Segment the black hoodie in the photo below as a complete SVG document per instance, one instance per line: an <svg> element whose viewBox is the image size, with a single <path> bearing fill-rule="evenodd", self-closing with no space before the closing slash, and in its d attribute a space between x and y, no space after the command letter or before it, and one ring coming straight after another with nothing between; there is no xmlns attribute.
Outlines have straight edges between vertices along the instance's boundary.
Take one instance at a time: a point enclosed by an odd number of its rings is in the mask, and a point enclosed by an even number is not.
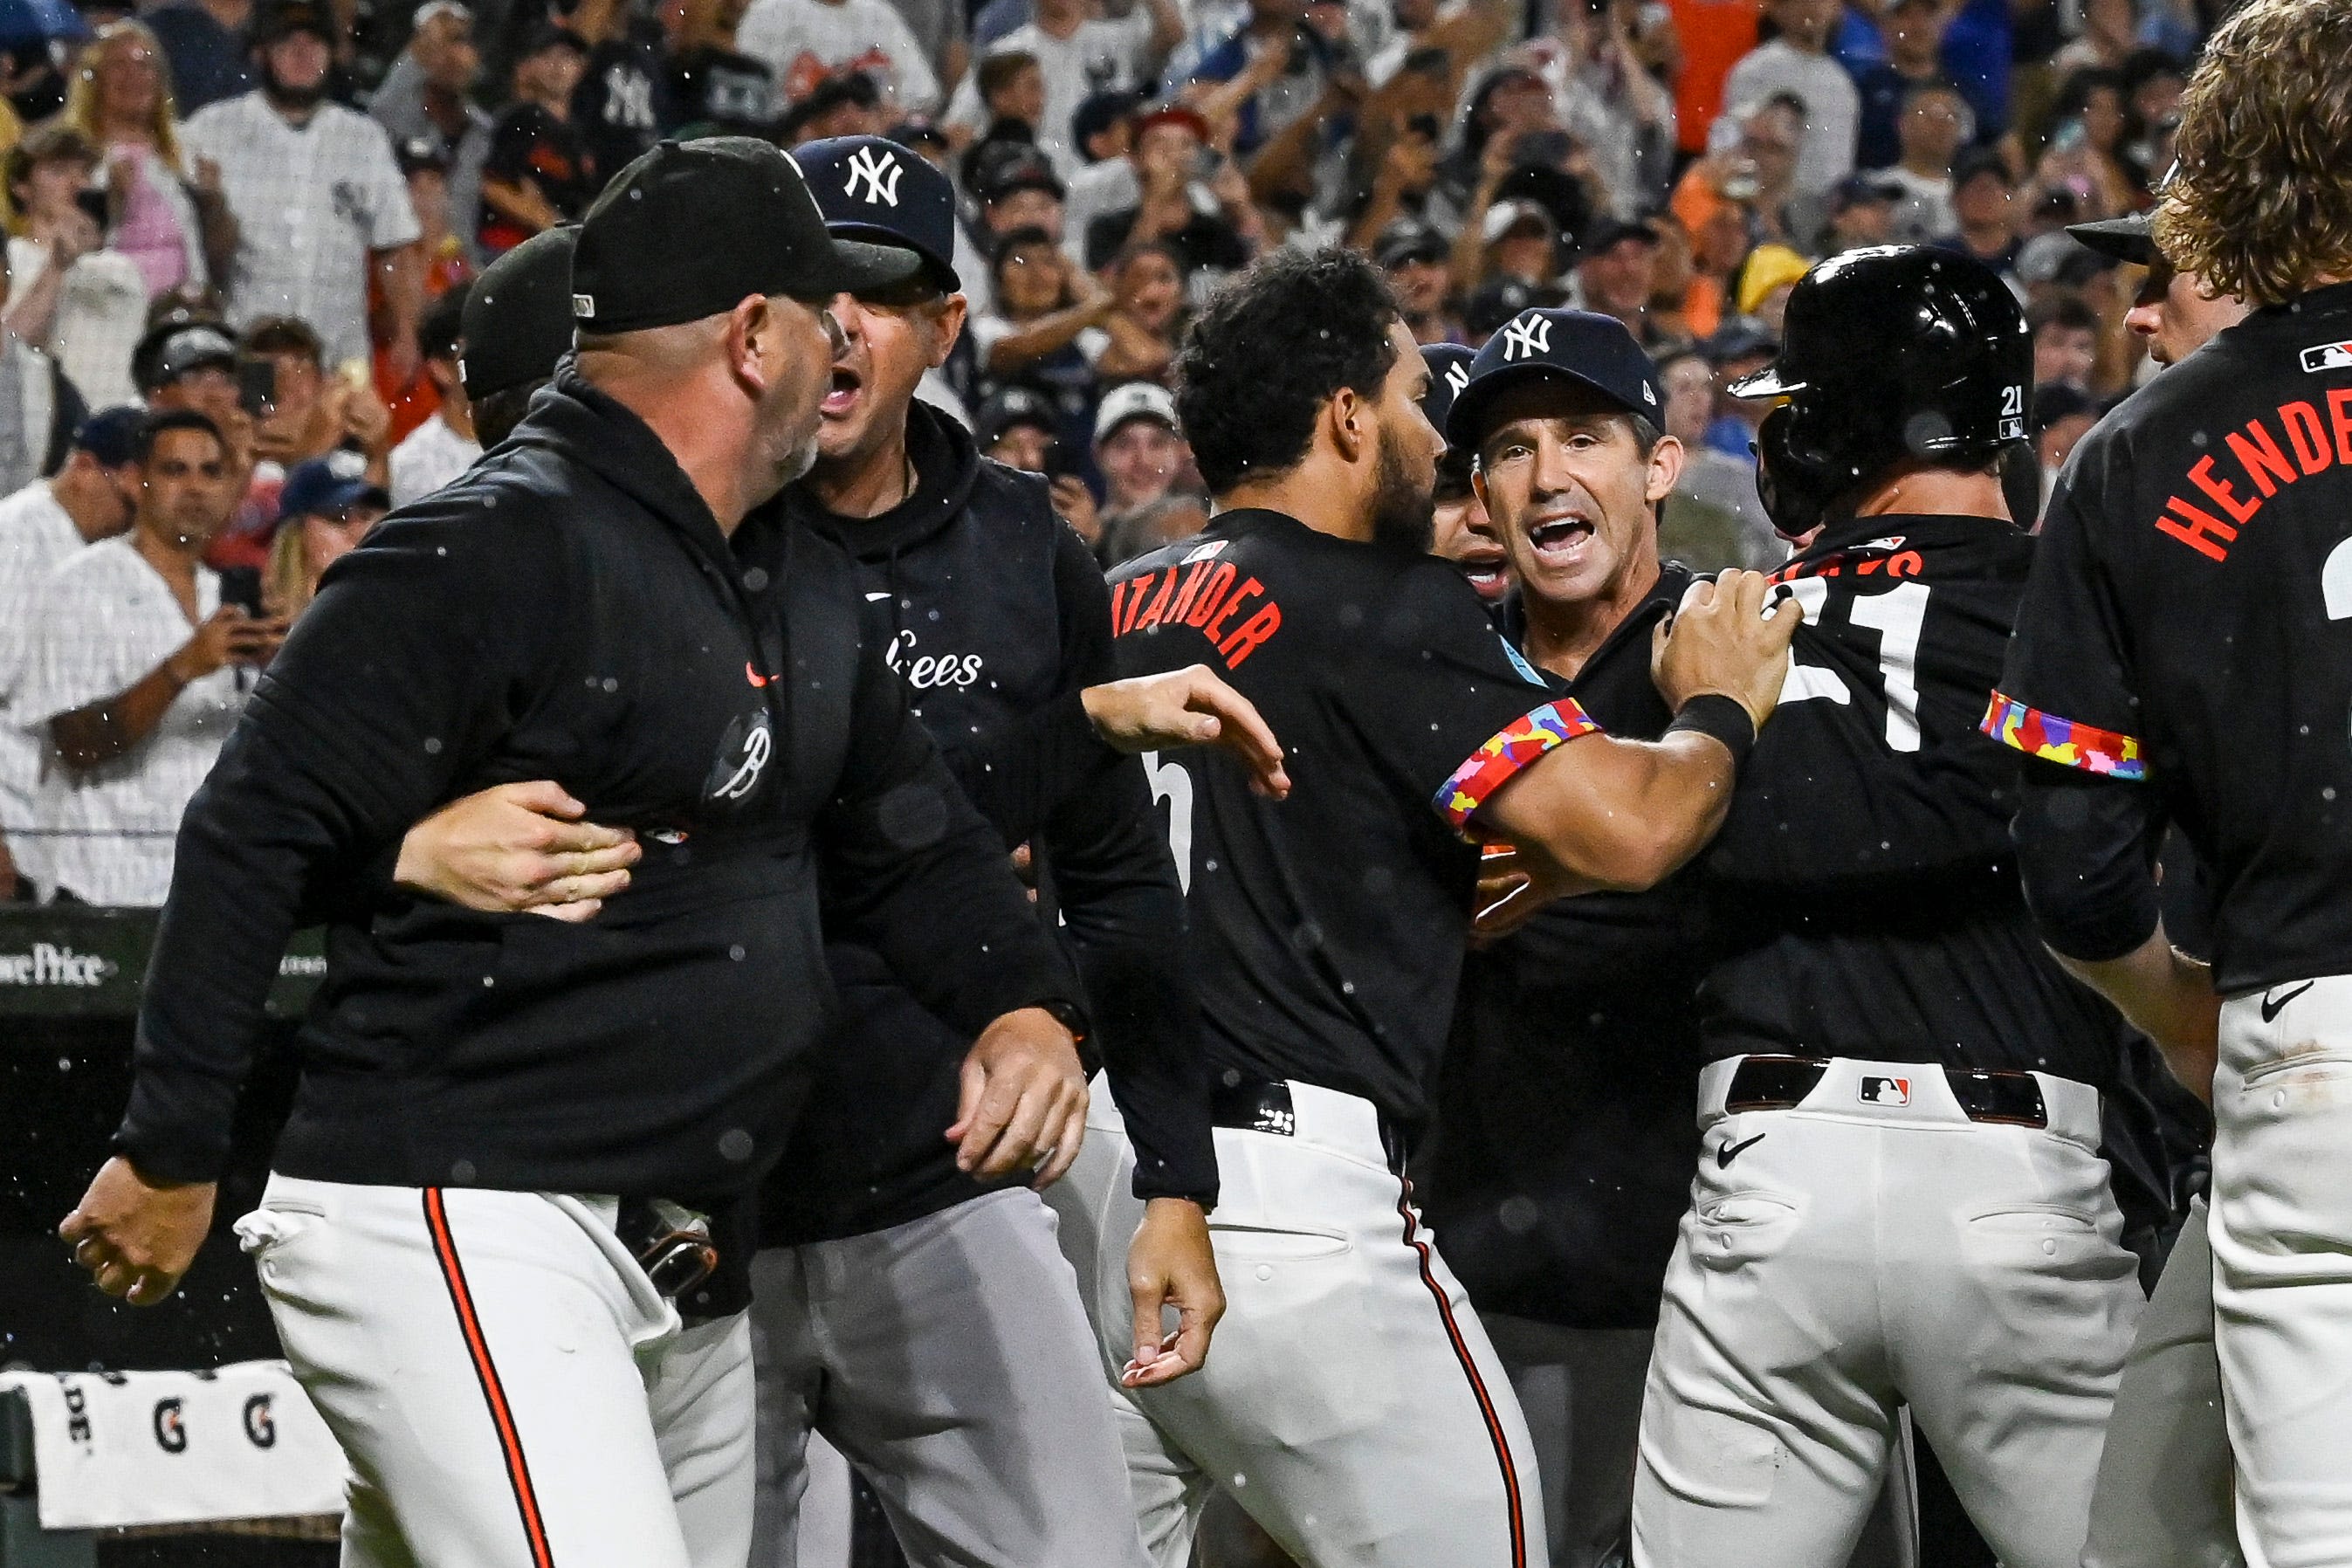
<svg viewBox="0 0 2352 1568"><path fill-rule="evenodd" d="M186 813L140 1020L133 1090L118 1144L151 1177L187 1180L216 1175L279 955L302 910L329 907L328 974L301 1030L302 1081L273 1164L292 1175L355 1183L594 1192L716 1204L749 1190L778 1148L831 1003L819 930L820 868L833 929L857 934L936 1010L974 1031L1003 1011L1076 991L1003 863L1003 846L961 795L859 622L848 563L818 539L791 539L770 575L837 584L808 634L768 605L684 473L645 424L565 365L511 439L457 483L395 515L331 571ZM586 924L470 912L399 892L371 874L412 824L446 802L502 782L553 778L602 822L635 827L647 848L629 892Z"/></svg>
<svg viewBox="0 0 2352 1568"><path fill-rule="evenodd" d="M1113 1090L1137 1149L1136 1194L1214 1199L1217 1180L1194 996L1183 963L1181 896L1139 760L1116 755L1095 736L1078 697L1084 687L1114 679L1107 588L1082 541L1055 515L1044 480L982 458L961 426L918 401L909 409L908 440L918 488L903 504L872 519L845 519L824 510L803 483L782 498L789 521L841 541L857 561L877 640L958 780L1007 843L1033 842L1046 899L1076 959ZM828 924L828 953L843 1005L843 1026L829 1045L789 1156L762 1196L763 1241L782 1246L864 1234L931 1214L990 1189L956 1170L943 1131L952 1121L971 1028L926 1006L867 943Z"/></svg>

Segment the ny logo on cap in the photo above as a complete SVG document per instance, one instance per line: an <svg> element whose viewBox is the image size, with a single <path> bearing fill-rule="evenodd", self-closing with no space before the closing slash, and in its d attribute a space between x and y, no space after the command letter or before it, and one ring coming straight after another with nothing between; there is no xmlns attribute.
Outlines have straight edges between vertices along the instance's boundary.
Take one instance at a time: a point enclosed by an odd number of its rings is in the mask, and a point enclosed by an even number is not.
<svg viewBox="0 0 2352 1568"><path fill-rule="evenodd" d="M1551 319L1531 310L1504 327L1505 347L1504 358L1507 362L1548 353Z"/></svg>
<svg viewBox="0 0 2352 1568"><path fill-rule="evenodd" d="M869 147L857 150L848 161L845 194L871 205L885 205L894 207L898 205L897 190L904 171L895 154ZM861 184L866 187L864 196L858 195Z"/></svg>
<svg viewBox="0 0 2352 1568"><path fill-rule="evenodd" d="M1444 373L1444 381L1456 396L1467 384L1469 378L1467 362L1457 361L1448 365Z"/></svg>

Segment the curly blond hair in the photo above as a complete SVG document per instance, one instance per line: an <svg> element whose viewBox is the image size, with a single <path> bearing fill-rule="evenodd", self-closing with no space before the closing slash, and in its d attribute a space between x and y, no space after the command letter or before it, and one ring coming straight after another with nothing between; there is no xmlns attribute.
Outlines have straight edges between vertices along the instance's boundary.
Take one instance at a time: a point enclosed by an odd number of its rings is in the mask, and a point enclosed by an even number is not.
<svg viewBox="0 0 2352 1568"><path fill-rule="evenodd" d="M2178 165L2154 216L2154 236L2160 249L2180 270L2197 274L2213 294L2238 294L2253 307L2278 303L2310 289L2318 279L2352 277L2352 0L2253 0L2214 32L2183 96L2177 142Z"/></svg>

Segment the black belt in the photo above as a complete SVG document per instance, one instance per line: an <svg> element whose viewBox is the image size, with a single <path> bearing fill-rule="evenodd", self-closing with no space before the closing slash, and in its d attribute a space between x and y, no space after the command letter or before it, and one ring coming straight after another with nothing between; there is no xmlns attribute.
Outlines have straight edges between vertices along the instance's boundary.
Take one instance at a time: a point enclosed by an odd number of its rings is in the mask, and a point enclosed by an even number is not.
<svg viewBox="0 0 2352 1568"><path fill-rule="evenodd" d="M1944 1077L1965 1116L1975 1121L2046 1129L2047 1114L2039 1079L2031 1072L1941 1068ZM1725 1095L1726 1111L1780 1110L1798 1108L1817 1086L1830 1063L1824 1058L1787 1056L1748 1056L1735 1071Z"/></svg>
<svg viewBox="0 0 2352 1568"><path fill-rule="evenodd" d="M1213 1126L1287 1137L1296 1136L1296 1114L1291 1086L1284 1080L1225 1079L1222 1078L1212 1086L1210 1109ZM1405 1167L1408 1147L1405 1134L1385 1112L1378 1112L1378 1127L1383 1149L1391 1169L1402 1173Z"/></svg>

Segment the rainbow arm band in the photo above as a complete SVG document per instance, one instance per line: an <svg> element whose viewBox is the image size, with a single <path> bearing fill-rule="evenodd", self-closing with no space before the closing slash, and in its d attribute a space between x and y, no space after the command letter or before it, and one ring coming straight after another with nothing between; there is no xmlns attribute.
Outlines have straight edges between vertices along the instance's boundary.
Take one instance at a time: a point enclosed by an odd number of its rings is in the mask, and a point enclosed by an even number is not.
<svg viewBox="0 0 2352 1568"><path fill-rule="evenodd" d="M1502 784L1557 746L1601 729L1573 699L1562 698L1527 713L1484 742L1458 767L1435 794L1433 804L1456 831L1468 837L1470 818Z"/></svg>
<svg viewBox="0 0 2352 1568"><path fill-rule="evenodd" d="M2129 782L2143 782L2147 778L2143 745L2137 738L2042 712L1995 690L1980 729L1983 733L2032 757L2086 772Z"/></svg>

